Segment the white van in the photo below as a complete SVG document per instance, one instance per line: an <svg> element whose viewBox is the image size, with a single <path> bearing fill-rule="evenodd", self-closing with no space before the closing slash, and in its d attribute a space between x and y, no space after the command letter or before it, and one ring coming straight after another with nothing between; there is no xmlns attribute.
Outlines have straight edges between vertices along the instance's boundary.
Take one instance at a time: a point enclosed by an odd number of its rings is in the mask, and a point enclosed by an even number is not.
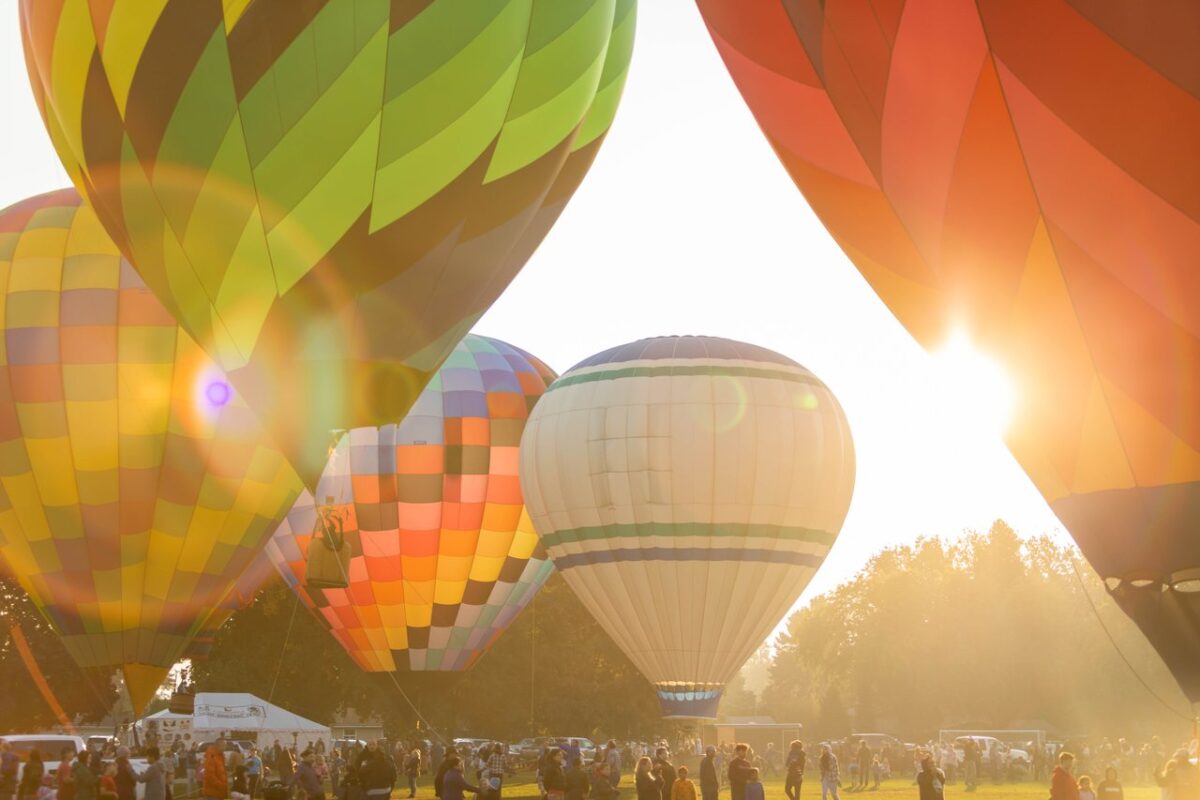
<svg viewBox="0 0 1200 800"><path fill-rule="evenodd" d="M59 766L63 750L69 747L73 755L85 751L85 741L78 736L55 734L7 734L0 737L0 741L7 742L22 764L22 772L31 752L36 749L42 758L46 775L54 775Z"/></svg>

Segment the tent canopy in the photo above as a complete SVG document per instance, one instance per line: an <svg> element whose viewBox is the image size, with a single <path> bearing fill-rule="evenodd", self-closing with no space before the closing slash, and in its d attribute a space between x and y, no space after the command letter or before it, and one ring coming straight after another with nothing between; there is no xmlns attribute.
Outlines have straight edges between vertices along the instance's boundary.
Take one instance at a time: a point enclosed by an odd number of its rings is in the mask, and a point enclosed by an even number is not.
<svg viewBox="0 0 1200 800"><path fill-rule="evenodd" d="M307 719L249 693L220 693L202 692L195 695L195 710L192 716L173 714L166 710L146 717L143 722L152 720L161 721L190 719L192 736L200 739L238 732L254 734L260 747L270 746L276 739L286 745L294 743L302 747L321 739L330 740L330 727Z"/></svg>

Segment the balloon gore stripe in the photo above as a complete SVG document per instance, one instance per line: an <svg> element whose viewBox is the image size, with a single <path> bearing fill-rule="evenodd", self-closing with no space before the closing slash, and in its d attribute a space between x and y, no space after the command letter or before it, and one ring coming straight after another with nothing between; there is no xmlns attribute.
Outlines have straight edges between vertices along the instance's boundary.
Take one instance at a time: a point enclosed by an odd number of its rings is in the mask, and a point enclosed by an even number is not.
<svg viewBox="0 0 1200 800"><path fill-rule="evenodd" d="M541 537L542 544L547 550L563 544L588 540L659 536L679 537L690 536L716 537L763 538L807 542L831 547L837 534L827 531L802 527L788 527L779 525L682 523L634 523L584 527L552 532Z"/></svg>
<svg viewBox="0 0 1200 800"><path fill-rule="evenodd" d="M561 571L581 566L606 563L640 561L717 561L758 562L804 566L815 569L820 566L825 557L804 553L763 549L721 548L679 548L654 547L650 548L634 548L597 551L558 556L554 558L554 566Z"/></svg>

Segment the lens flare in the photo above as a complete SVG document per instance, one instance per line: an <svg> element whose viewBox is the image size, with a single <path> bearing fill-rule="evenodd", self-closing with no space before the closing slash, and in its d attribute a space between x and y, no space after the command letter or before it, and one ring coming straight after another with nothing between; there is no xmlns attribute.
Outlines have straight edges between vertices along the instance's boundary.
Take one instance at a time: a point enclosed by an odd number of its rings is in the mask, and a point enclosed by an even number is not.
<svg viewBox="0 0 1200 800"><path fill-rule="evenodd" d="M232 390L228 383L222 380L214 380L208 384L205 390L205 398L212 407L217 408L223 407L232 399Z"/></svg>

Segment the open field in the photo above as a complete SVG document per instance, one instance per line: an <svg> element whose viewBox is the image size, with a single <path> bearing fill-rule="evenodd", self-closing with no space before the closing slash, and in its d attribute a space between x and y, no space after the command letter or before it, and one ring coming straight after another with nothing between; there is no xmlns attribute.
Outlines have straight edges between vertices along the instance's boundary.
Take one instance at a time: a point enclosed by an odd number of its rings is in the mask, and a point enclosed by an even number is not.
<svg viewBox="0 0 1200 800"><path fill-rule="evenodd" d="M946 787L946 798L972 797L993 800L1045 800L1049 795L1048 784L1027 782L994 785L982 781L976 791L968 794L960 783ZM894 779L883 782L880 789L852 792L843 787L841 794L843 798L859 797L865 800L893 800L917 798L917 787L906 779ZM504 800L538 800L537 786L528 775L521 775L506 782L503 793ZM1161 791L1156 787L1135 787L1125 786L1125 800L1158 800ZM766 800L785 800L782 781L768 780L765 784ZM804 782L801 798L820 798L820 786L818 780ZM630 774L623 776L620 800L635 800ZM418 790L418 800L432 798L432 786L428 780L423 780ZM407 789L398 789L392 796L396 798L407 798ZM728 788L721 792L721 800L729 800Z"/></svg>

